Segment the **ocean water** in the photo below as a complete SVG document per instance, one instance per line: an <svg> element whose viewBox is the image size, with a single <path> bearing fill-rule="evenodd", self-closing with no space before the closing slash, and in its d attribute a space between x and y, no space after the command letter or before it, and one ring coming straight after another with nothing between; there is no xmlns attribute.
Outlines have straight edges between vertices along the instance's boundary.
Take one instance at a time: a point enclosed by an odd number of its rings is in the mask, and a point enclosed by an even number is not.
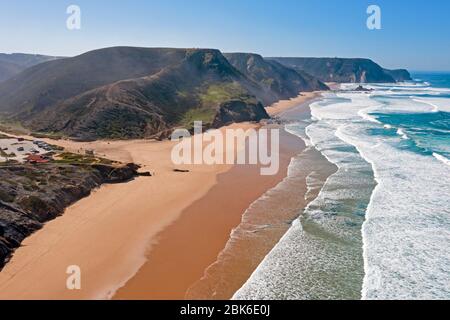
<svg viewBox="0 0 450 320"><path fill-rule="evenodd" d="M233 296L237 299L450 299L450 74L422 74L414 74L416 80L410 83L366 85L374 90L369 93L347 91L326 94L322 100L311 104L312 121L306 127L295 123L287 125L287 130L300 136L337 166L338 170L328 178L318 195L301 214L281 240L266 257L243 287ZM353 90L355 84L344 84L343 89Z"/></svg>

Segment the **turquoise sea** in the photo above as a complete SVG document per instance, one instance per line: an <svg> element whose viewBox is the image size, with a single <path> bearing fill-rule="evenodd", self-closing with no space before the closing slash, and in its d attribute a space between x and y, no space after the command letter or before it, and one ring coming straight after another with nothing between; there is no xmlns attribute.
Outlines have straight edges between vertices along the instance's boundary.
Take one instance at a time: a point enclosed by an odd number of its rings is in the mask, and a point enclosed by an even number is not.
<svg viewBox="0 0 450 320"><path fill-rule="evenodd" d="M342 84L342 91L325 94L323 99L310 104L312 119L290 122L285 128L304 139L310 147L319 151L339 169L327 179L319 194L299 216L282 239L264 260L244 286L235 294L235 298L266 299L280 298L301 299L450 299L450 73L422 73L413 73L414 81L394 84L366 84L372 91L368 93L351 91L358 85Z"/></svg>

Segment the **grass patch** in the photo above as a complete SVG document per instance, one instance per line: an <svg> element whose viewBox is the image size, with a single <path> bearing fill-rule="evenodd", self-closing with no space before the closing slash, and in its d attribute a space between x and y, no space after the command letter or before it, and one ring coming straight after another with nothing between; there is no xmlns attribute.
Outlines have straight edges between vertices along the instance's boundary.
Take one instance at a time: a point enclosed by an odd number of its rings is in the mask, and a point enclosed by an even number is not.
<svg viewBox="0 0 450 320"><path fill-rule="evenodd" d="M179 124L184 128L189 129L193 127L194 123L194 121L201 121L205 124L208 123L212 123L216 114L216 110L211 108L197 108L195 109L191 109L183 115L183 116Z"/></svg>
<svg viewBox="0 0 450 320"><path fill-rule="evenodd" d="M94 156L77 154L68 152L64 152L64 153L59 154L55 160L53 161L54 163L65 164L101 164L110 165L114 163L114 162L108 159L100 158Z"/></svg>
<svg viewBox="0 0 450 320"><path fill-rule="evenodd" d="M29 132L29 130L28 130L22 126L19 122L9 122L8 120L2 119L4 120L0 120L0 131L15 135L19 135L28 134Z"/></svg>
<svg viewBox="0 0 450 320"><path fill-rule="evenodd" d="M0 156L6 158L8 157L8 155L5 151L0 148Z"/></svg>
<svg viewBox="0 0 450 320"><path fill-rule="evenodd" d="M240 100L248 103L253 102L257 103L240 84L236 82L229 82L224 84L217 84L211 85L201 91L203 92L199 94L200 104L201 106L197 108L193 108L187 111L181 118L179 122L179 125L186 129L190 129L193 127L194 121L201 121L205 124L211 124L213 121L219 106L223 103L232 100Z"/></svg>
<svg viewBox="0 0 450 320"><path fill-rule="evenodd" d="M41 139L46 138L55 140L59 140L63 138L63 136L59 134L55 133L46 133L36 132L32 132L30 135L36 138Z"/></svg>
<svg viewBox="0 0 450 320"><path fill-rule="evenodd" d="M16 156L16 154L14 152L8 153L3 150L0 147L0 157L4 158L4 161L2 163L12 164L10 162L14 160L10 158L15 158Z"/></svg>
<svg viewBox="0 0 450 320"><path fill-rule="evenodd" d="M246 101L251 98L245 90L238 83L234 82L218 85L213 85L209 86L205 93L200 95L200 99L203 106L216 107L220 104L227 101L236 99Z"/></svg>

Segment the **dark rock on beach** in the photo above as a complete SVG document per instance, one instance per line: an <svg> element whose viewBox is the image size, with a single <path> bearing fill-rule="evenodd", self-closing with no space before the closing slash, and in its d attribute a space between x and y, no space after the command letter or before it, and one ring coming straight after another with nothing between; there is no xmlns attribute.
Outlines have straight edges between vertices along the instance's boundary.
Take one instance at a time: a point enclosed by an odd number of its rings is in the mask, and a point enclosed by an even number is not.
<svg viewBox="0 0 450 320"><path fill-rule="evenodd" d="M365 92L370 92L374 90L372 89L366 88L360 85L361 86L359 86L355 89L354 90L354 91Z"/></svg>

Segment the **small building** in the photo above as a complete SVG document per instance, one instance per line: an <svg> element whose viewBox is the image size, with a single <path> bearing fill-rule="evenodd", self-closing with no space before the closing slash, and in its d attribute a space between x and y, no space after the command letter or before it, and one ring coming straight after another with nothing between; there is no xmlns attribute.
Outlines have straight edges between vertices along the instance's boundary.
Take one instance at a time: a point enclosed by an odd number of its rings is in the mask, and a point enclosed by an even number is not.
<svg viewBox="0 0 450 320"><path fill-rule="evenodd" d="M25 160L26 162L31 163L48 163L49 161L49 160L39 155L30 155L25 158Z"/></svg>
<svg viewBox="0 0 450 320"><path fill-rule="evenodd" d="M85 151L85 155L90 156L94 156L95 154L94 150L88 149L86 150Z"/></svg>

